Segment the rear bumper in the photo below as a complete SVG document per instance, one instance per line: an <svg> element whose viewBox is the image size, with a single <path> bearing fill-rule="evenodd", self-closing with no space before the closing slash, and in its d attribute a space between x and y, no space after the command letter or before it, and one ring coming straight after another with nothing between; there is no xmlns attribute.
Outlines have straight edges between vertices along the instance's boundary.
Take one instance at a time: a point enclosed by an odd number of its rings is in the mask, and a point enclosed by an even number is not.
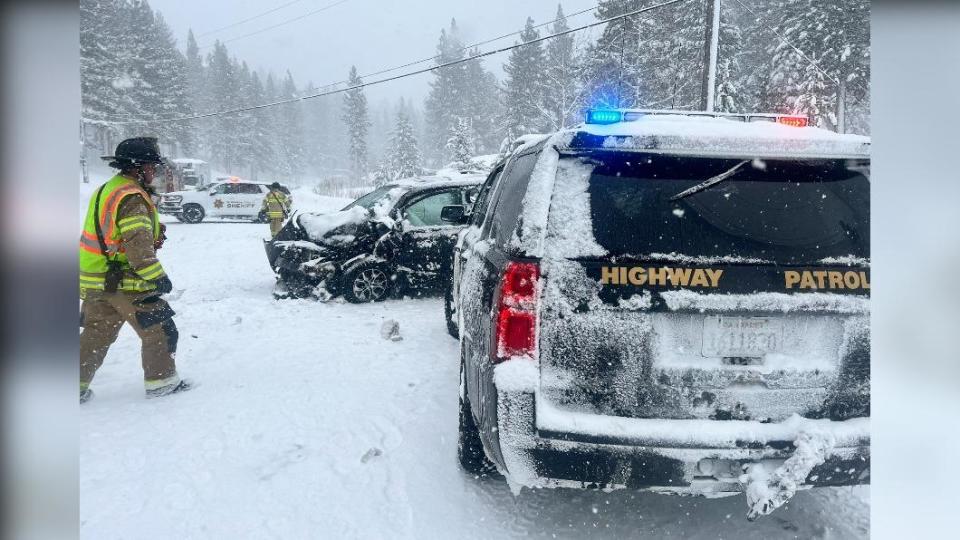
<svg viewBox="0 0 960 540"><path fill-rule="evenodd" d="M721 496L744 491L739 479L744 465L762 462L774 468L794 454L793 442L801 432L818 433L831 437L833 443L823 463L815 467L806 478L805 487L867 484L870 476L869 419L863 418L840 422L825 420L809 420L797 417L775 424L734 421L639 419L601 416L562 410L539 398L535 390L521 391L497 391L497 441L502 459L498 465L512 483L529 487L630 488L676 493Z"/></svg>

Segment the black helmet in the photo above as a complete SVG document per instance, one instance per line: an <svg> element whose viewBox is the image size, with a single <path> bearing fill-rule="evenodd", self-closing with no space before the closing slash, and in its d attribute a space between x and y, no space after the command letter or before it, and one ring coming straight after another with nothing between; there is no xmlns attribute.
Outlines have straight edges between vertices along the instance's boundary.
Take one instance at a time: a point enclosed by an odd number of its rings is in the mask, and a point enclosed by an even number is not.
<svg viewBox="0 0 960 540"><path fill-rule="evenodd" d="M270 188L273 190L280 190L281 188L281 184L278 182L272 182L274 183L270 184Z"/></svg>
<svg viewBox="0 0 960 540"><path fill-rule="evenodd" d="M156 137L136 137L121 141L117 146L113 156L105 156L101 158L106 161L110 161L109 166L119 169L129 168L151 163L156 164L162 163L162 158Z"/></svg>

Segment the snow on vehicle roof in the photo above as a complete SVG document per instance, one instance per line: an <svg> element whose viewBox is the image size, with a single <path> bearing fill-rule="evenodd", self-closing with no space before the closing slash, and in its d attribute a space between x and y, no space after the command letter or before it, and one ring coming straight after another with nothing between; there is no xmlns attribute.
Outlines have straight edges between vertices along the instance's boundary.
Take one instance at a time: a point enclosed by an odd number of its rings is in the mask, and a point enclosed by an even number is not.
<svg viewBox="0 0 960 540"><path fill-rule="evenodd" d="M206 164L207 162L203 160L194 158L174 158L169 161L179 164Z"/></svg>
<svg viewBox="0 0 960 540"><path fill-rule="evenodd" d="M426 175L401 179L387 184L387 186L411 189L417 189L450 186L470 186L477 185L483 182L486 177L484 173L466 173L457 175Z"/></svg>
<svg viewBox="0 0 960 540"><path fill-rule="evenodd" d="M724 118L703 117L666 114L649 114L632 121L609 124L584 124L562 132L556 143L560 150L603 149L681 154L714 157L841 159L869 159L870 137L856 135L838 134L818 127L795 127L773 122L745 122Z"/></svg>

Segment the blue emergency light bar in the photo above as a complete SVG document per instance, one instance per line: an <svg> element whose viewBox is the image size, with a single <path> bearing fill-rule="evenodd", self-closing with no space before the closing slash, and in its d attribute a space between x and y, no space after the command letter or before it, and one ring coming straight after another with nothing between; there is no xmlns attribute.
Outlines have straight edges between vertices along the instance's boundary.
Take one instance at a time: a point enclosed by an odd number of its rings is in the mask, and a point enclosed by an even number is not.
<svg viewBox="0 0 960 540"><path fill-rule="evenodd" d="M612 124L621 122L623 119L623 115L621 111L617 110L588 110L586 114L586 124Z"/></svg>
<svg viewBox="0 0 960 540"><path fill-rule="evenodd" d="M675 110L620 109L619 109L591 109L586 111L585 124L606 125L618 123L635 121L648 115L678 115L694 117L701 117L722 118L735 121L748 122L774 122L795 127L806 127L810 124L808 117L801 115L770 113L749 113L743 114L697 111Z"/></svg>

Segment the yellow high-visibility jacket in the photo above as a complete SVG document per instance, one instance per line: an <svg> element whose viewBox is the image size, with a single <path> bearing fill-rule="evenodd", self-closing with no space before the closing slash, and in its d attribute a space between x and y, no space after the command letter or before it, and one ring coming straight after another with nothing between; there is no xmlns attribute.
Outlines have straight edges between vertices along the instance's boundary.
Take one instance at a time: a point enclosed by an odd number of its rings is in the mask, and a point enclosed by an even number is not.
<svg viewBox="0 0 960 540"><path fill-rule="evenodd" d="M289 199L287 195L280 191L271 190L264 199L262 206L262 210L266 212L268 219L283 219L289 211Z"/></svg>
<svg viewBox="0 0 960 540"><path fill-rule="evenodd" d="M143 292L155 289L153 281L166 274L157 258L153 243L160 237L159 215L150 197L136 181L117 175L112 178L91 197L79 247L80 294L82 298L87 290L104 290L108 259L119 262L123 270L123 278L117 290L127 292ZM95 219L99 220L107 252L105 257L97 237ZM98 192L100 216L94 216Z"/></svg>

